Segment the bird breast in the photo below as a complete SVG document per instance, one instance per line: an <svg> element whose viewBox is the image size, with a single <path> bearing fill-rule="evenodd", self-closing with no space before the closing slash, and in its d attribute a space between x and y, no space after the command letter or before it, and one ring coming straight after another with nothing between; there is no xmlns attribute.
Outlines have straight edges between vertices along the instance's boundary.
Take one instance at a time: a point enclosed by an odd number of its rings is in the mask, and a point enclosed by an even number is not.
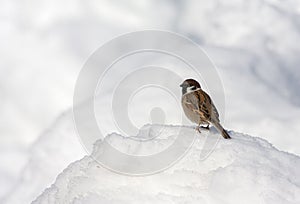
<svg viewBox="0 0 300 204"><path fill-rule="evenodd" d="M203 119L199 113L195 111L195 107L198 107L198 104L192 104L188 102L187 102L186 98L188 94L186 94L182 96L182 106L185 114L189 120L197 124L199 124L206 123L204 117Z"/></svg>

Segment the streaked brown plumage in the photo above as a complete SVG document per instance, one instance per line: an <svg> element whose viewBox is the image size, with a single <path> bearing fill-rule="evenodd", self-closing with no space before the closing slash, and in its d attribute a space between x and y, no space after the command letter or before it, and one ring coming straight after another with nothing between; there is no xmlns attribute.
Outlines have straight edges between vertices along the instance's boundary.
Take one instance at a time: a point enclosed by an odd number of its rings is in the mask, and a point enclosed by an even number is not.
<svg viewBox="0 0 300 204"><path fill-rule="evenodd" d="M209 129L209 125L211 124L217 128L225 139L229 139L231 138L225 129L221 126L218 112L210 97L207 93L202 90L200 84L196 80L192 79L187 79L180 85L182 88L182 106L186 116L194 123L198 124L197 129L200 133L200 125L208 125L205 128Z"/></svg>

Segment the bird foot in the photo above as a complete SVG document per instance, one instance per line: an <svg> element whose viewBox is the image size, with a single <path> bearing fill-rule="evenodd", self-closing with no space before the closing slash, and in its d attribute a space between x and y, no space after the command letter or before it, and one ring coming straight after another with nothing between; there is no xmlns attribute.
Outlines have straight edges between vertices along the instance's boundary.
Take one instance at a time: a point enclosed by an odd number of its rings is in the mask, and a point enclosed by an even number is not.
<svg viewBox="0 0 300 204"><path fill-rule="evenodd" d="M194 129L199 133L201 133L200 128L200 126L198 126Z"/></svg>
<svg viewBox="0 0 300 204"><path fill-rule="evenodd" d="M209 125L205 126L200 126L200 128L208 130L210 129Z"/></svg>

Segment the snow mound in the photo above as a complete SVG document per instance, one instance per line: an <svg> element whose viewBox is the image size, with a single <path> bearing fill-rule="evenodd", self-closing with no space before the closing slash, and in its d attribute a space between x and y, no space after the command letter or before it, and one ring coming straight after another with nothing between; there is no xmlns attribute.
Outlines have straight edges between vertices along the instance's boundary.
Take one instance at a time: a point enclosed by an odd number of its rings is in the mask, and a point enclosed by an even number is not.
<svg viewBox="0 0 300 204"><path fill-rule="evenodd" d="M142 203L252 203L300 203L300 158L291 154L279 151L265 140L234 132L230 132L233 139L229 140L220 139L220 135L213 128L209 131L202 131L184 157L171 167L159 173L146 176L128 176L115 173L101 166L92 158L102 154L101 147L103 141L96 142L91 156L87 156L69 165L57 178L54 184L36 199L33 203ZM112 144L125 151L144 154L153 150L160 151L163 146L169 145L174 138L166 137L170 132L176 131L176 128L182 128L187 138L194 134L194 129L190 127L149 125L143 127L136 137L124 137L117 134L112 134L105 138ZM146 138L158 131L161 131L160 137L153 138L145 149L140 148L137 138ZM216 144L208 157L201 157L208 143Z"/></svg>

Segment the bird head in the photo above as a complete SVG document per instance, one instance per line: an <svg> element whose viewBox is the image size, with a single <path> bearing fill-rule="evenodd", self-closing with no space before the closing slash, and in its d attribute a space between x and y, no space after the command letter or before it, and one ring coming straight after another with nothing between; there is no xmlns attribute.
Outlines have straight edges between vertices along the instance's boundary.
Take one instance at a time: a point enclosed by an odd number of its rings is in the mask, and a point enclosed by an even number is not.
<svg viewBox="0 0 300 204"><path fill-rule="evenodd" d="M182 94L183 94L194 91L198 89L202 89L201 88L200 84L195 80L193 79L187 79L179 86L182 87Z"/></svg>

